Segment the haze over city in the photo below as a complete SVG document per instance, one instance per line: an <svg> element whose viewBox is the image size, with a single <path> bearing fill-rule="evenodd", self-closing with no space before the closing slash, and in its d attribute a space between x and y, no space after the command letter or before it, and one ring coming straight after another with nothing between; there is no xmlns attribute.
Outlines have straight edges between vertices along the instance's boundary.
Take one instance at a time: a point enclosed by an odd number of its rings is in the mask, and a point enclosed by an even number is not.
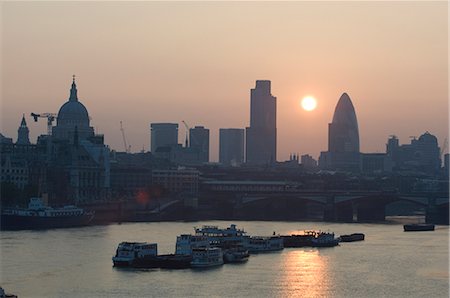
<svg viewBox="0 0 450 298"><path fill-rule="evenodd" d="M448 132L448 4L444 2L396 2L392 3L362 2L231 2L115 2L77 3L51 2L45 3L9 2L2 5L2 111L1 132L15 139L23 112L27 117L32 142L47 130L45 121L34 123L28 115L32 112L56 112L69 96L72 73L77 75L78 97L88 110L97 133L105 134L105 143L113 149L123 151L122 137L119 122L123 121L128 141L134 152L149 148L151 122L175 122L180 124L180 144L184 138L183 119L191 126L202 125L210 129L211 160L218 160L218 129L231 127L244 128L249 125L250 91L256 80L271 80L273 96L277 97L277 160L285 160L293 152L318 157L319 152L327 149L328 125L331 121L336 103L343 92L349 93L358 117L361 152L384 152L388 135L396 134L402 143L409 143L409 136L418 136L427 131L435 135L441 145ZM317 99L317 108L309 112L301 108L300 101L307 95Z"/></svg>

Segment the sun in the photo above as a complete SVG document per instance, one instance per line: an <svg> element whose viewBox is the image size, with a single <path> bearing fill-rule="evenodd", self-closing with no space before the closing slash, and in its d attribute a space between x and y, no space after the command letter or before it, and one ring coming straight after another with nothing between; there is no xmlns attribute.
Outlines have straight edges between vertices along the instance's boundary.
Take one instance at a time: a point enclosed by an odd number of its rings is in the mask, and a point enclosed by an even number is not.
<svg viewBox="0 0 450 298"><path fill-rule="evenodd" d="M315 109L317 106L317 102L315 98L311 96L307 96L302 99L301 104L302 108L307 111L311 111Z"/></svg>

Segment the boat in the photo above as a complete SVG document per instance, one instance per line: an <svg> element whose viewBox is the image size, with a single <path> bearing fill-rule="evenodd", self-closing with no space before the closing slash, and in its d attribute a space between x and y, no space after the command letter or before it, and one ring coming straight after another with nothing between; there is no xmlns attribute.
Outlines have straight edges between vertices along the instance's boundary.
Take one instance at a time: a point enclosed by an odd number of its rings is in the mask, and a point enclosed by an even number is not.
<svg viewBox="0 0 450 298"><path fill-rule="evenodd" d="M137 242L121 242L116 250L116 254L112 259L114 267L126 267L155 268L159 267L159 263L157 257L157 243Z"/></svg>
<svg viewBox="0 0 450 298"><path fill-rule="evenodd" d="M6 230L14 230L29 229L34 230L39 229L62 228L76 227L88 225L94 217L94 212L88 212L81 208L71 205L64 206L60 208L55 208L46 206L41 198L34 197L30 199L27 209L23 208L5 208L1 214L1 229Z"/></svg>
<svg viewBox="0 0 450 298"><path fill-rule="evenodd" d="M116 255L112 258L114 267L148 268L154 268L177 269L189 268L193 257L190 255L171 254L157 255L157 243L135 242L121 242L116 251Z"/></svg>
<svg viewBox="0 0 450 298"><path fill-rule="evenodd" d="M192 251L194 248L205 247L210 247L210 242L207 236L198 235L183 234L179 236L177 236L175 254L180 255L192 255Z"/></svg>
<svg viewBox="0 0 450 298"><path fill-rule="evenodd" d="M339 240L335 237L334 233L324 232L318 231L315 235L315 236L312 240L312 247L333 247L338 245L339 244Z"/></svg>
<svg viewBox="0 0 450 298"><path fill-rule="evenodd" d="M406 224L403 226L405 232L412 231L434 231L435 227L435 225L433 224Z"/></svg>
<svg viewBox="0 0 450 298"><path fill-rule="evenodd" d="M223 265L224 261L223 258L222 249L217 247L202 247L198 248L192 248L192 255L191 268L205 268L218 266Z"/></svg>
<svg viewBox="0 0 450 298"><path fill-rule="evenodd" d="M19 296L12 294L7 294L1 286L0 289L0 298L16 298Z"/></svg>
<svg viewBox="0 0 450 298"><path fill-rule="evenodd" d="M339 238L340 242L346 242L363 241L365 239L365 235L362 233L353 233L349 235L341 235Z"/></svg>
<svg viewBox="0 0 450 298"><path fill-rule="evenodd" d="M300 234L282 235L284 247L290 247L288 248L295 247L311 247L312 245L312 239L316 237L316 232L314 231L309 231L307 230Z"/></svg>
<svg viewBox="0 0 450 298"><path fill-rule="evenodd" d="M282 250L284 247L283 242L283 238L280 236L274 236L264 237L258 236L254 236L249 238L246 248L248 249L249 253L255 253L266 252Z"/></svg>
<svg viewBox="0 0 450 298"><path fill-rule="evenodd" d="M205 225L200 228L195 227L195 235L207 237L209 241L211 246L215 246L223 248L233 246L241 246L245 244L250 236L247 236L245 231L241 229L237 229L235 224L231 224L230 227L224 228L220 228L217 226L209 225Z"/></svg>
<svg viewBox="0 0 450 298"><path fill-rule="evenodd" d="M248 250L243 247L232 247L232 248L225 249L223 253L223 257L224 263L242 263L248 261L249 255L250 257Z"/></svg>

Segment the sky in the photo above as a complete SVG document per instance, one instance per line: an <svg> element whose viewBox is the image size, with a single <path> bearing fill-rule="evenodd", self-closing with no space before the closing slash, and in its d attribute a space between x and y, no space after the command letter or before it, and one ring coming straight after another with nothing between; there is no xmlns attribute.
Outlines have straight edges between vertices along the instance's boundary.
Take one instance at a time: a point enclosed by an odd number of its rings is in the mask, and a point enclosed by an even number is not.
<svg viewBox="0 0 450 298"><path fill-rule="evenodd" d="M357 114L362 152L385 152L385 145L390 134L399 137L401 144L410 142L410 136L419 136L427 131L437 136L440 147L449 134L448 75L448 4L443 2L119 2L3 2L1 8L1 133L15 140L22 115L26 115L32 143L41 134L46 133L46 121L33 122L30 113L57 112L62 104L67 101L73 73L77 76L78 97L88 110L96 133L105 134L105 144L118 151L124 150L120 126L122 120L127 140L133 152L150 149L150 122L179 122L179 141L183 142L185 131L182 120L192 127L202 125L210 129L210 155L213 162L218 160L218 128L244 128L249 125L250 89L255 87L255 80L272 80L272 95L277 96L277 160L287 160L290 153L309 154L316 158L328 145L328 127L338 100L343 92L349 93ZM319 105L309 113L301 108L300 100L307 95L315 97Z"/></svg>

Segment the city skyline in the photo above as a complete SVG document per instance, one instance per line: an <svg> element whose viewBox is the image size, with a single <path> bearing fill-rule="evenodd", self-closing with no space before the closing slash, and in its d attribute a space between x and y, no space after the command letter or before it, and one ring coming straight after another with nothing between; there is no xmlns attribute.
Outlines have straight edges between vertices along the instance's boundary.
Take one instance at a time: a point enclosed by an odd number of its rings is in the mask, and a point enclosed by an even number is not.
<svg viewBox="0 0 450 298"><path fill-rule="evenodd" d="M73 71L78 77L79 98L89 111L94 129L105 136L105 144L118 151L124 151L119 121L123 121L128 143L132 145L132 151L149 150L149 124L155 122L187 122L192 127L203 125L211 131L210 142L211 161L218 161L219 128L246 128L250 123L250 90L256 80L271 80L273 93L277 98L277 160L287 160L290 153L310 154L315 158L327 148L327 125L331 122L334 108L341 94L347 91L353 102L359 122L361 152L384 152L389 135L396 134L402 143L409 143L409 136L418 136L427 131L437 136L441 147L448 133L447 70L447 3L346 3L326 4L320 3L221 3L183 4L143 3L138 5L114 4L47 5L7 3L3 8L3 80L1 132L15 140L21 117L25 112L32 142L47 130L45 121L34 123L28 113L55 112L66 101L69 79ZM307 95L313 95L319 103L316 110L308 113L300 108L300 100ZM134 20L126 20L121 28L110 23L113 17L135 16ZM169 16L186 25L184 31L162 19ZM212 39L201 47L190 46L205 38ZM44 41L59 38L60 42L50 48ZM141 43L142 47L136 47L130 52L125 51L128 45ZM185 130L180 128L179 143L183 143ZM81 15L85 16L82 25L74 20ZM263 22L270 15L273 19L269 26ZM193 16L197 17L197 22L187 23ZM231 17L236 24L231 26L227 19ZM313 32L304 28L315 25ZM44 22L44 16L51 20L51 24ZM243 23L249 16L250 26ZM365 18L369 21L360 25Z"/></svg>

